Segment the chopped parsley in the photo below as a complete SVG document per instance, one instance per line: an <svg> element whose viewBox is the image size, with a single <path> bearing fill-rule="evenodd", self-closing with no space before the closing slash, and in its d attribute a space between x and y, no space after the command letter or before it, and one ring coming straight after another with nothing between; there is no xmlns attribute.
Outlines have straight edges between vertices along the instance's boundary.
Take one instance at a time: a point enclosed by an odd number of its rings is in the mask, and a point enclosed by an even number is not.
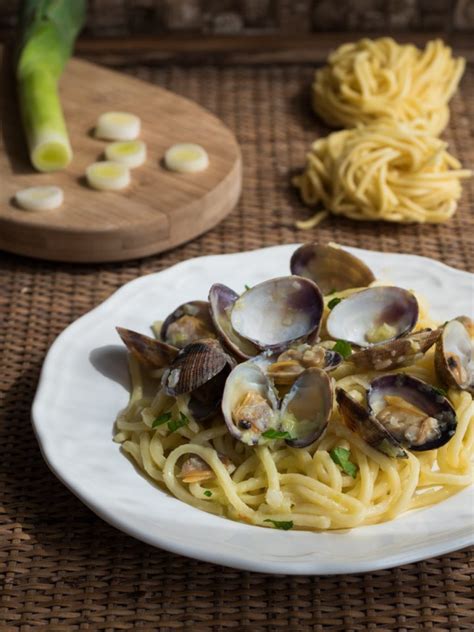
<svg viewBox="0 0 474 632"><path fill-rule="evenodd" d="M285 431L279 431L272 428L271 428L263 433L262 432L262 437L269 439L275 440L278 439L292 439L292 437L289 432Z"/></svg>
<svg viewBox="0 0 474 632"><path fill-rule="evenodd" d="M208 490L206 490L203 492L206 497L211 497L212 495L212 491Z"/></svg>
<svg viewBox="0 0 474 632"><path fill-rule="evenodd" d="M169 422L170 421L172 416L171 412L166 412L156 418L152 423L152 428L155 428Z"/></svg>
<svg viewBox="0 0 474 632"><path fill-rule="evenodd" d="M161 415L155 419L152 423L152 428L156 428L167 423L169 432L173 432L189 423L189 419L184 414L180 412L179 419L175 420L172 419L172 412L166 412Z"/></svg>
<svg viewBox="0 0 474 632"><path fill-rule="evenodd" d="M447 391L444 389L439 387L433 386L432 388L439 394L444 397L447 397Z"/></svg>
<svg viewBox="0 0 474 632"><path fill-rule="evenodd" d="M246 291L250 290L251 288L252 287L246 284L244 286Z"/></svg>
<svg viewBox="0 0 474 632"><path fill-rule="evenodd" d="M356 479L358 468L355 464L350 461L350 450L342 447L337 447L330 451L330 456L333 461L347 474Z"/></svg>
<svg viewBox="0 0 474 632"><path fill-rule="evenodd" d="M293 521L278 521L270 519L265 519L264 522L268 522L273 524L275 528L283 530L288 530L292 529L294 525Z"/></svg>
<svg viewBox="0 0 474 632"><path fill-rule="evenodd" d="M168 428L170 432L173 432L186 425L189 424L189 419L181 412L180 411L179 417L180 418L176 420L172 420L168 422Z"/></svg>
<svg viewBox="0 0 474 632"><path fill-rule="evenodd" d="M339 354L343 356L344 359L347 359L352 353L352 348L350 343L344 340L337 340L337 341L332 350L339 353Z"/></svg>
<svg viewBox="0 0 474 632"><path fill-rule="evenodd" d="M331 310L337 305L341 302L342 299L338 297L335 297L329 301L327 307L328 305L328 309Z"/></svg>

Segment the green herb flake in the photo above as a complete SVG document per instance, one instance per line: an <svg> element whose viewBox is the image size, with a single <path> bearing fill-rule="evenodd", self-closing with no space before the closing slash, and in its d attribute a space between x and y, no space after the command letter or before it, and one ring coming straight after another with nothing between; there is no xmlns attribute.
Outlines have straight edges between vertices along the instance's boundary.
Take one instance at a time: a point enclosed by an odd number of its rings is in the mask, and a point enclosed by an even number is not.
<svg viewBox="0 0 474 632"><path fill-rule="evenodd" d="M439 394L444 397L447 397L447 391L444 389L439 387L433 386L433 389Z"/></svg>
<svg viewBox="0 0 474 632"><path fill-rule="evenodd" d="M252 287L246 284L244 286L246 291L250 290L251 288Z"/></svg>
<svg viewBox="0 0 474 632"><path fill-rule="evenodd" d="M329 301L327 307L328 305L328 309L331 310L337 305L341 302L342 299L338 297L335 297Z"/></svg>
<svg viewBox="0 0 474 632"><path fill-rule="evenodd" d="M344 340L337 340L332 350L339 353L339 354L343 356L344 359L347 359L352 353L352 348L350 343Z"/></svg>
<svg viewBox="0 0 474 632"><path fill-rule="evenodd" d="M264 522L268 522L273 524L275 528L282 530L288 530L292 529L294 525L293 521L278 521L270 519L265 519Z"/></svg>
<svg viewBox="0 0 474 632"><path fill-rule="evenodd" d="M212 495L212 491L208 490L206 490L203 492L206 497L211 497Z"/></svg>
<svg viewBox="0 0 474 632"><path fill-rule="evenodd" d="M169 422L171 419L172 415L170 412L166 412L156 418L152 423L152 428L155 428Z"/></svg>
<svg viewBox="0 0 474 632"><path fill-rule="evenodd" d="M289 432L285 431L279 431L272 428L271 428L263 433L262 432L262 437L273 440L282 439L292 439L292 437Z"/></svg>
<svg viewBox="0 0 474 632"><path fill-rule="evenodd" d="M185 426L189 423L189 419L181 412L178 420L172 420L168 422L168 428L170 432L174 432L180 428Z"/></svg>
<svg viewBox="0 0 474 632"><path fill-rule="evenodd" d="M331 289L328 293L328 295L330 295L334 294L337 290L338 289L335 288Z"/></svg>
<svg viewBox="0 0 474 632"><path fill-rule="evenodd" d="M350 450L342 447L337 447L330 451L330 456L333 461L347 474L356 479L358 468L355 464L350 461Z"/></svg>

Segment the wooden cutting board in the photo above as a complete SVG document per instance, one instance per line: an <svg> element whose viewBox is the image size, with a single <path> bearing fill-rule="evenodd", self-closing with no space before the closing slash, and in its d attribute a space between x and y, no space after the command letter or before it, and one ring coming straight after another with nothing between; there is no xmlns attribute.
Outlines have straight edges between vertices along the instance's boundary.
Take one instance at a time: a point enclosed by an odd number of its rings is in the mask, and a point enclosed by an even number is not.
<svg viewBox="0 0 474 632"><path fill-rule="evenodd" d="M226 216L236 205L241 189L241 153L235 137L219 119L195 103L159 87L114 71L77 59L70 60L61 82L61 96L74 154L72 164L65 171L43 174L34 171L29 162L10 74L3 54L3 80L0 88L2 132L0 136L0 248L15 253L46 259L73 262L96 262L117 261L140 257L163 251L189 240L211 228ZM148 159L145 165L132 171L132 183L129 189L121 192L97 192L88 187L84 179L86 166L102 158L106 142L94 138L92 132L99 114L111 110L127 111L138 115L142 122L141 138L147 143ZM162 159L166 149L176 142L193 142L202 145L209 154L210 164L206 171L195 174L179 174L170 172L163 166ZM19 188L53 183L64 189L65 201L60 209L40 213L26 212L14 206L13 197Z"/></svg>

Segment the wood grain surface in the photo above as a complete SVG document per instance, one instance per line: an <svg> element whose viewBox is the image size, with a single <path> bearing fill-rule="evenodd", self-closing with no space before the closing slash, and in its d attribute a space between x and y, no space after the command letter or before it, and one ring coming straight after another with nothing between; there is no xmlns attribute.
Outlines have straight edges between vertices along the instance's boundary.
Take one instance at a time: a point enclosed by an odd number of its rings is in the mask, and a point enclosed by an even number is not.
<svg viewBox="0 0 474 632"><path fill-rule="evenodd" d="M48 174L41 174L34 171L29 162L14 95L14 90L4 55L1 100L2 133L0 139L0 248L15 253L47 259L74 262L100 262L125 260L164 251L189 240L214 226L234 208L241 191L241 152L233 134L219 119L193 102L161 88L117 72L75 58L70 61L61 82L61 96L74 154L73 161L67 170ZM141 138L147 143L148 159L145 165L132 171L132 183L128 190L120 192L98 192L88 187L83 176L87 165L102 158L106 143L93 137L93 129L99 114L111 110L130 111L142 119ZM211 163L205 172L194 174L179 174L168 171L162 164L163 153L171 145L178 142L194 142L206 147ZM25 212L15 206L13 196L20 188L54 183L64 189L65 201L60 209L39 213Z"/></svg>

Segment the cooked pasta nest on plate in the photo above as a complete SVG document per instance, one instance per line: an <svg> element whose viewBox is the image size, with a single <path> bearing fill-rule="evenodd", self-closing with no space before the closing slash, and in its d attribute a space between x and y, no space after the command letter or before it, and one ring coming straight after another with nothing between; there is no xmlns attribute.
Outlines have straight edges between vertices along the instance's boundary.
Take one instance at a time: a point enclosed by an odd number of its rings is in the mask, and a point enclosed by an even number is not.
<svg viewBox="0 0 474 632"><path fill-rule="evenodd" d="M282 529L342 529L388 521L406 511L438 503L473 482L472 456L474 445L474 403L473 321L464 315L443 324L433 322L421 298L406 289L382 284L362 261L336 245L307 244L295 250L290 263L291 275L266 280L239 293L217 282L210 288L208 301L192 300L176 308L163 322L153 323L154 337L117 327L128 350L132 387L129 404L117 417L115 439L148 477L182 501L204 511L256 525Z"/></svg>

